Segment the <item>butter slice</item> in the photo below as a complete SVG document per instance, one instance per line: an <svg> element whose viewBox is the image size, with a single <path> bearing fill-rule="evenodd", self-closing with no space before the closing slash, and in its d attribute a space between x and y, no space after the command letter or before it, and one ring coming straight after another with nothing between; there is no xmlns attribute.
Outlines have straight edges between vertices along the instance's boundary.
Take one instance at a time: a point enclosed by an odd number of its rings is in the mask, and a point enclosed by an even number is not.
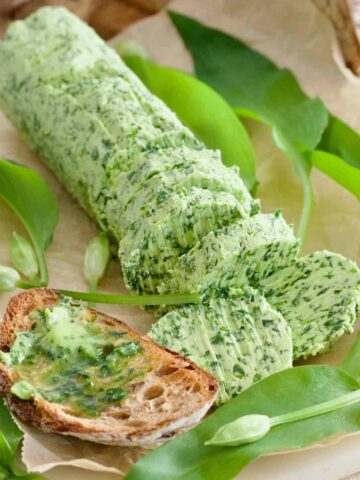
<svg viewBox="0 0 360 480"><path fill-rule="evenodd" d="M168 313L152 326L149 335L158 343L187 356L200 366L214 375L218 380L220 385L217 403L221 404L243 391L254 383L271 374L292 367L292 350L291 329L280 313L270 306L263 296L253 289L249 287L241 291L235 291L227 298L217 298L213 295L199 305L187 305L176 309Z"/></svg>
<svg viewBox="0 0 360 480"><path fill-rule="evenodd" d="M269 303L281 313L293 331L294 353L294 359L303 358L323 352L329 349L336 340L345 333L351 333L360 307L360 271L354 262L338 254L326 251L321 251L301 258L291 265L263 280L259 283Z"/></svg>

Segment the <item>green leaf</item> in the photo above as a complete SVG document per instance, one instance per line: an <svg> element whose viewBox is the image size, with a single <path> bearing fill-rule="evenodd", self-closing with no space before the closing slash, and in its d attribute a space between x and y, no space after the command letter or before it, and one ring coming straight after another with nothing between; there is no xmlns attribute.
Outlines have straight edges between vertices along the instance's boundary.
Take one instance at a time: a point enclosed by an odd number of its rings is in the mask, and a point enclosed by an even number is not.
<svg viewBox="0 0 360 480"><path fill-rule="evenodd" d="M360 381L360 335L359 333L350 351L345 358L340 367L343 370L353 377Z"/></svg>
<svg viewBox="0 0 360 480"><path fill-rule="evenodd" d="M316 150L312 153L311 160L313 165L315 166L360 199L360 135L339 119L331 115L329 123Z"/></svg>
<svg viewBox="0 0 360 480"><path fill-rule="evenodd" d="M313 444L337 432L353 432L360 429L360 405L356 404L319 416L291 423L276 426L262 439L254 443L233 448L203 445L225 424L235 420L242 415L259 414L271 417L280 415L327 401L357 390L359 386L357 381L341 370L326 365L322 366L302 366L286 370L270 376L251 387L216 411L195 428L146 455L138 462L126 476L126 480L154 480L177 479L196 480L204 479L209 480L225 480L234 478L243 468L260 455L285 449L300 448Z"/></svg>
<svg viewBox="0 0 360 480"><path fill-rule="evenodd" d="M36 173L32 170L24 166L5 159L0 159L0 197L13 209L24 225L31 239L39 263L40 273L40 283L44 285L48 283L48 273L44 255L46 249L51 242L54 230L57 224L59 215L57 203L51 191L45 181Z"/></svg>
<svg viewBox="0 0 360 480"><path fill-rule="evenodd" d="M281 144L287 144L283 149L291 159L303 185L304 199L302 212L298 227L298 235L304 239L308 224L312 206L313 197L309 171L303 157L307 152L314 149L321 139L324 130L328 122L328 113L320 99L311 99L305 95L292 73L288 70L279 68L267 58L251 49L237 39L215 29L209 28L190 18L171 12L170 17L193 57L196 75L202 80L211 86L225 98L239 115L248 116L268 124L274 130L274 135L282 138Z"/></svg>
<svg viewBox="0 0 360 480"><path fill-rule="evenodd" d="M321 141L317 147L320 150L336 155L343 160L350 166L360 169L360 135L350 127L339 119L333 116L330 116L329 123L323 134Z"/></svg>
<svg viewBox="0 0 360 480"><path fill-rule="evenodd" d="M305 95L292 73L286 69L281 69L265 57L251 49L237 39L215 29L210 28L188 17L169 12L171 19L193 57L196 75L222 95L240 114L256 118L280 130L295 147L301 150L313 150L319 142L328 121L328 113L320 99L311 99Z"/></svg>
<svg viewBox="0 0 360 480"><path fill-rule="evenodd" d="M329 114L320 100L309 98L301 89L296 79L289 70L280 68L264 56L253 50L237 39L215 29L211 29L190 18L171 12L170 17L193 57L197 76L216 90L232 105L238 114L259 120L280 131L290 144L301 153L306 152L310 163L360 199L360 135L339 119ZM299 230L304 232L304 220L308 207L305 202L309 200L309 186L300 175L304 188L305 204Z"/></svg>
<svg viewBox="0 0 360 480"><path fill-rule="evenodd" d="M14 459L15 455L23 436L23 434L17 426L13 420L2 399L0 399L0 463L3 465L8 465Z"/></svg>
<svg viewBox="0 0 360 480"><path fill-rule="evenodd" d="M0 464L0 480L7 480L8 478L9 470L4 466Z"/></svg>
<svg viewBox="0 0 360 480"><path fill-rule="evenodd" d="M316 167L339 184L345 188L359 199L360 199L360 169L352 166L342 160L339 156L319 150L311 152L311 164Z"/></svg>
<svg viewBox="0 0 360 480"><path fill-rule="evenodd" d="M223 163L228 166L237 165L240 169L240 174L249 190L255 186L255 158L252 146L246 131L234 112L225 100L211 88L199 80L185 73L169 68L160 66L139 56L127 56L122 58L152 92L164 101L178 116L183 123L191 129L198 139L204 142L207 147L221 150Z"/></svg>
<svg viewBox="0 0 360 480"><path fill-rule="evenodd" d="M40 474L36 473L28 473L24 470L23 469L16 466L15 462L12 462L12 463L9 467L13 476L9 477L4 477L10 479L27 480L45 480L45 477Z"/></svg>
<svg viewBox="0 0 360 480"><path fill-rule="evenodd" d="M0 430L0 463L3 465L8 465L11 460L13 459L14 455L14 453L9 443L3 433Z"/></svg>

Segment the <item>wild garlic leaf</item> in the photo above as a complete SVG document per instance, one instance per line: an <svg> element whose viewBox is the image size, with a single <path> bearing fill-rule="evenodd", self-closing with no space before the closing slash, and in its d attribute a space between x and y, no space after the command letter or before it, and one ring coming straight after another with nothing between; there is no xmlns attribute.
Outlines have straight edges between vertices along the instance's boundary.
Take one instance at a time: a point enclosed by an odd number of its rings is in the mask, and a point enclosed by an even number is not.
<svg viewBox="0 0 360 480"><path fill-rule="evenodd" d="M360 382L360 335L359 333L350 351L345 358L340 366L341 369L347 373L352 376L358 381Z"/></svg>
<svg viewBox="0 0 360 480"><path fill-rule="evenodd" d="M323 134L321 141L317 146L317 149L323 151L339 156L350 166L360 169L360 135L349 126L339 119L333 116L330 116L329 123Z"/></svg>
<svg viewBox="0 0 360 480"><path fill-rule="evenodd" d="M33 473L28 473L24 470L16 466L15 462L11 462L13 463L9 466L9 470L10 470L12 475L10 476L5 477L6 480L10 480L8 479L15 480L15 479L22 480L47 480L45 479L47 478L40 474L32 472ZM0 479L1 480L1 476Z"/></svg>
<svg viewBox="0 0 360 480"><path fill-rule="evenodd" d="M337 432L353 432L360 430L360 405L356 404L318 416L295 422L276 426L262 439L250 444L232 448L203 445L225 424L235 420L242 415L259 414L273 417L318 404L351 393L359 388L359 382L341 370L325 365L308 365L289 369L272 375L259 382L220 408L192 430L167 443L143 457L126 476L126 480L146 480L184 479L193 480L203 478L210 480L229 480L235 477L243 468L260 455L285 449L305 447L328 437Z"/></svg>
<svg viewBox="0 0 360 480"><path fill-rule="evenodd" d="M304 239L311 212L313 196L310 178L310 170L304 160L304 154L314 149L319 142L328 121L327 110L319 99L310 99L301 90L295 78L289 70L279 68L264 56L252 50L239 40L215 29L209 28L190 18L170 12L171 19L193 57L196 76L211 86L225 98L239 115L247 116L261 121L272 127L277 144L284 150L291 160L303 184L304 198L302 211L297 230L298 236Z"/></svg>
<svg viewBox="0 0 360 480"><path fill-rule="evenodd" d="M240 174L249 190L255 186L255 157L251 142L245 129L227 102L216 92L210 87L201 81L183 72L161 66L139 56L127 56L122 58L152 92L164 101L178 116L183 123L190 128L193 132L207 147L221 150L223 163L228 166L237 165L240 169Z"/></svg>
<svg viewBox="0 0 360 480"><path fill-rule="evenodd" d="M10 445L7 440L3 433L0 430L0 464L4 465L8 465L9 461L10 462L14 455L14 453L11 448Z"/></svg>
<svg viewBox="0 0 360 480"><path fill-rule="evenodd" d="M360 168L353 167L348 163L343 161L339 156L319 150L314 150L311 154L311 163L313 165L346 189L360 199Z"/></svg>
<svg viewBox="0 0 360 480"><path fill-rule="evenodd" d="M319 98L311 99L304 94L293 74L288 69L281 69L264 56L251 49L239 40L215 29L210 28L188 17L170 11L171 19L193 57L196 75L222 95L239 114L258 119L281 131L293 145L301 150L313 150L319 142L328 121L328 112Z"/></svg>
<svg viewBox="0 0 360 480"><path fill-rule="evenodd" d="M46 249L51 242L54 230L57 224L59 215L57 203L54 196L46 182L35 172L27 167L11 161L0 158L0 196L14 211L24 225L30 237L39 263L40 275L40 283L44 285L48 284L48 273L44 255Z"/></svg>
<svg viewBox="0 0 360 480"><path fill-rule="evenodd" d="M219 31L205 26L196 21L185 16L170 12L171 19L193 57L196 74L199 78L219 92L234 108L238 114L258 119L282 132L292 146L300 152L306 151L309 156L310 165L314 166L323 172L360 199L360 135L339 119L328 113L325 107L319 99L311 99L303 92L292 73L285 69L281 69L264 56L253 50L237 39ZM305 198L309 198L305 188Z"/></svg>
<svg viewBox="0 0 360 480"><path fill-rule="evenodd" d="M315 166L352 193L360 199L360 135L350 127L336 117L331 116L329 123L323 134L321 141L314 152L312 152L311 160L313 165Z"/></svg>
<svg viewBox="0 0 360 480"><path fill-rule="evenodd" d="M23 436L23 434L17 426L13 420L7 408L6 407L2 398L0 398L0 429L1 433L0 442L0 465L9 465L14 458Z"/></svg>

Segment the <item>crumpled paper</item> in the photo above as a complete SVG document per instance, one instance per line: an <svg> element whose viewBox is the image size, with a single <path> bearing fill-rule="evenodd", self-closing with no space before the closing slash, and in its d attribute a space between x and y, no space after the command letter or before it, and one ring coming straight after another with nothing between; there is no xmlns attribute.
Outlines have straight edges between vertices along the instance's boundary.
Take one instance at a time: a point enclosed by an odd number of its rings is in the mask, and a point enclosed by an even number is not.
<svg viewBox="0 0 360 480"><path fill-rule="evenodd" d="M354 77L343 64L331 25L309 0L268 0L207 0L179 0L171 3L171 8L232 34L266 55L280 66L288 67L294 72L304 90L311 96L319 95L331 111L360 132L360 80ZM96 228L49 171L31 152L15 130L4 117L0 115L0 155L16 160L33 168L46 178L56 195L61 207L61 220L47 255L52 286L83 290L87 288L81 275L82 257L86 242L96 233ZM98 472L102 472L101 479L117 479L144 453L139 449L133 449L102 446L55 434L45 434L20 423L25 435L21 458L29 470L44 472L55 466L64 465L86 469L83 473L78 469L55 470L47 474L51 478L77 479L99 478ZM263 457L255 462L241 474L241 479L267 479L288 480L308 478L335 480L360 470L360 460L357 453L360 446L360 433L341 439L339 435L321 443L321 447ZM360 262L360 204L354 197L318 171L314 170L312 176L315 193L315 203L305 247L305 253L320 249L334 250ZM287 220L296 225L301 210L302 192L301 185L287 158L274 146L269 128L248 120L246 124L255 147L260 185L258 193L262 201L264 211L269 212L280 206ZM134 25L120 37L134 39L144 44L153 58L160 63L190 71L192 66L190 57L165 14L158 14ZM102 310L117 316L142 333L148 330L152 316L137 308L129 306L101 306ZM23 234L23 228L11 212L1 203L0 208L0 263L7 263L9 239L13 229ZM338 364L349 349L355 338L354 334L342 338L329 353L315 358L312 362ZM114 293L125 291L118 262L113 261L106 279L101 286L103 290ZM10 294L0 296L0 311L4 313Z"/></svg>

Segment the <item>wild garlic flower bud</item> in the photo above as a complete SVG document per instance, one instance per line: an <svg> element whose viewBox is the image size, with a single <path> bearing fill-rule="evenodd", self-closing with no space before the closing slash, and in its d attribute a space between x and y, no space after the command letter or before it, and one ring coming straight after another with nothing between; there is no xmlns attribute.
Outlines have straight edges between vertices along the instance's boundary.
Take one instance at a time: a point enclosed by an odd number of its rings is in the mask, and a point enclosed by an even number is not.
<svg viewBox="0 0 360 480"><path fill-rule="evenodd" d="M10 291L16 288L18 283L20 280L20 276L19 274L15 269L8 267L0 265L0 292L3 291Z"/></svg>
<svg viewBox="0 0 360 480"><path fill-rule="evenodd" d="M38 264L35 252L30 242L20 235L13 231L13 235L10 244L10 251L11 261L18 271L31 280L35 279L39 271Z"/></svg>
<svg viewBox="0 0 360 480"><path fill-rule="evenodd" d="M132 56L136 56L146 59L150 58L146 50L137 42L133 40L122 40L115 45L115 48L118 53L121 57Z"/></svg>
<svg viewBox="0 0 360 480"><path fill-rule="evenodd" d="M109 240L105 234L102 233L91 239L87 246L84 257L83 271L84 275L90 286L90 290L96 290L96 286L99 280L101 280L104 275L111 256Z"/></svg>
<svg viewBox="0 0 360 480"><path fill-rule="evenodd" d="M253 414L249 415L243 416L232 422L225 425L218 430L212 438L205 443L205 445L234 446L238 446L259 440L265 436L269 431L271 427L271 422L269 416Z"/></svg>

